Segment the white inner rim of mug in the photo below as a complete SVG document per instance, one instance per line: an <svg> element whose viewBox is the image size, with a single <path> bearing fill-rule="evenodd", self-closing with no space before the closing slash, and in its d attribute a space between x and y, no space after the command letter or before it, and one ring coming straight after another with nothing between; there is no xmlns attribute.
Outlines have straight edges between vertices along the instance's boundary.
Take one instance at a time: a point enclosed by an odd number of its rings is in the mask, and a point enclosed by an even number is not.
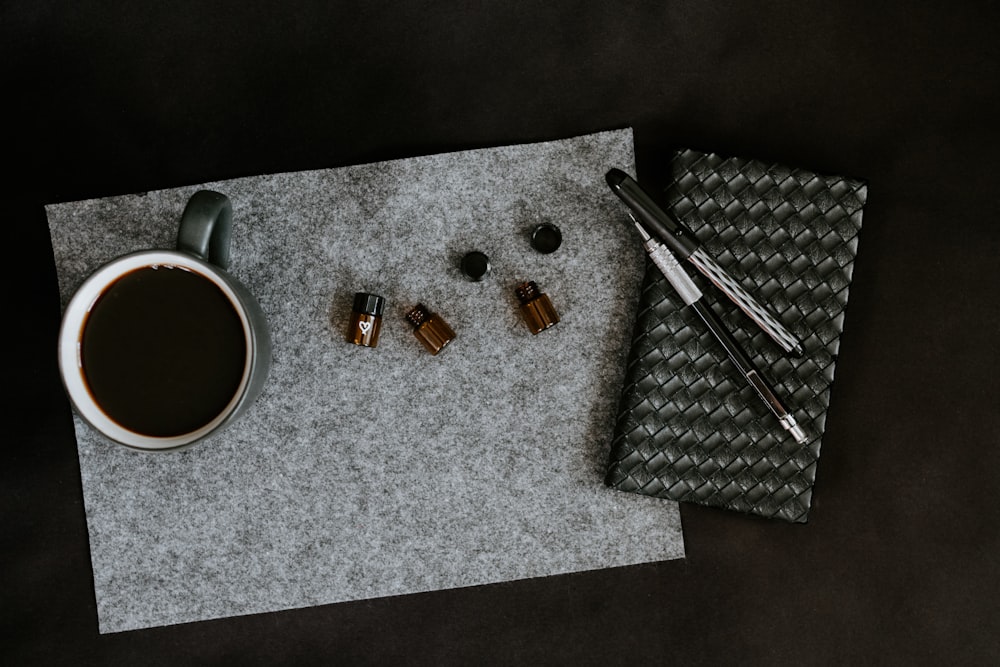
<svg viewBox="0 0 1000 667"><path fill-rule="evenodd" d="M173 251L142 251L116 259L100 268L84 282L73 297L65 310L59 336L59 362L61 374L69 396L80 415L95 428L111 439L128 446L148 450L168 450L188 445L208 435L221 425L238 405L246 390L252 369L254 340L248 318L235 291L223 280L216 275L211 265L185 253ZM125 428L110 418L93 399L83 371L81 345L83 331L88 315L100 296L121 277L137 268L168 266L189 270L209 280L227 296L240 318L246 343L246 355L242 377L234 395L223 411L212 420L198 429L181 435L166 437L149 436Z"/></svg>

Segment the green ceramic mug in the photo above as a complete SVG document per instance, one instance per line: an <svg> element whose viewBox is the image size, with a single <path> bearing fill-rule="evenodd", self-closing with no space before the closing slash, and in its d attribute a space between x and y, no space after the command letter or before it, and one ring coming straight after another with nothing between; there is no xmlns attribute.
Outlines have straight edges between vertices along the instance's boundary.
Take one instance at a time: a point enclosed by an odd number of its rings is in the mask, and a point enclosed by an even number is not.
<svg viewBox="0 0 1000 667"><path fill-rule="evenodd" d="M64 311L58 346L60 374L75 410L87 423L112 441L142 451L169 451L184 448L209 438L243 415L263 389L271 364L270 334L266 319L255 297L228 272L233 209L227 196L202 189L191 197L182 214L175 250L145 250L124 255L100 267L81 284Z"/></svg>

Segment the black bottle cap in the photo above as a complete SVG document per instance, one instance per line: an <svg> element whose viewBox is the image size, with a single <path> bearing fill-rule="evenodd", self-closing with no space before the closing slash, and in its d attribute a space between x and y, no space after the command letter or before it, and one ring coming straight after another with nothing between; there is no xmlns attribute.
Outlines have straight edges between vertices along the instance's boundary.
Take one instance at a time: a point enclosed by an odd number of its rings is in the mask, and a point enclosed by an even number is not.
<svg viewBox="0 0 1000 667"><path fill-rule="evenodd" d="M490 272L491 268L488 257L484 253L477 251L471 251L464 256L461 261L461 268L464 274L473 281L480 281Z"/></svg>
<svg viewBox="0 0 1000 667"><path fill-rule="evenodd" d="M541 223L534 228L531 237L531 245L537 251L543 254L548 254L553 252L560 247L562 240L562 235L560 229L556 226L550 223Z"/></svg>
<svg viewBox="0 0 1000 667"><path fill-rule="evenodd" d="M362 292L357 292L354 297L353 308L355 312L378 316L382 316L385 302L384 298L378 295Z"/></svg>

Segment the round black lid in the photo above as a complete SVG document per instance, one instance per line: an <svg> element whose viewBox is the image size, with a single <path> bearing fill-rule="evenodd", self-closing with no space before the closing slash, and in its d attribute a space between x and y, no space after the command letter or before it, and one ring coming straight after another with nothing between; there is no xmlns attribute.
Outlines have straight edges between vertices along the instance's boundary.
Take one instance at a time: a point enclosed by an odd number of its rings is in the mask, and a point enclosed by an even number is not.
<svg viewBox="0 0 1000 667"><path fill-rule="evenodd" d="M484 253L477 251L471 251L464 256L461 261L461 269L465 275L474 281L480 281L489 273L491 268L488 257Z"/></svg>
<svg viewBox="0 0 1000 667"><path fill-rule="evenodd" d="M560 229L556 226L550 223L541 223L534 228L531 238L531 244L534 249L543 254L548 254L553 252L560 247L562 240L562 235Z"/></svg>

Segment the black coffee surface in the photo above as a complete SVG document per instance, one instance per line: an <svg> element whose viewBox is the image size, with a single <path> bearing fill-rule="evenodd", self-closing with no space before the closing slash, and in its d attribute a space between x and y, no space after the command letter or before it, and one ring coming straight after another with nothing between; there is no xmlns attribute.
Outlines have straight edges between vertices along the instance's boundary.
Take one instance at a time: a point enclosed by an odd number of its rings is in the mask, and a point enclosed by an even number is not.
<svg viewBox="0 0 1000 667"><path fill-rule="evenodd" d="M160 266L139 268L115 281L97 300L86 322L81 345L83 371L92 396L108 416L123 427L148 436L161 437L176 436L196 430L220 414L236 393L245 366L246 342L239 315L226 295L209 280L187 270Z"/></svg>

